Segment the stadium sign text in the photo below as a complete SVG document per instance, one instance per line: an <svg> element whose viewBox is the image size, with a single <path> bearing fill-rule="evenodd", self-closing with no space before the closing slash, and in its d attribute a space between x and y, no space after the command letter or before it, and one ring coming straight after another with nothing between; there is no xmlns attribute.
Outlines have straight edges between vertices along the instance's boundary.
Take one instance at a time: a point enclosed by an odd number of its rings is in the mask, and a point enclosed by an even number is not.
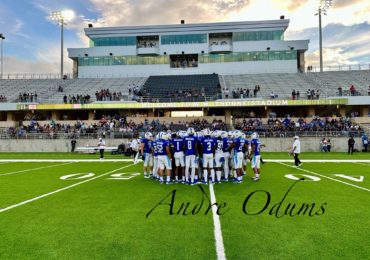
<svg viewBox="0 0 370 260"><path fill-rule="evenodd" d="M242 205L242 211L245 215L256 216L265 213L276 218L280 218L286 216L292 217L299 216L307 216L311 217L324 215L327 203L306 203L304 202L300 204L288 202L286 202L289 193L298 182L306 180L304 178L300 178L294 182L283 196L281 200L271 206L271 195L268 191L262 190L257 190L252 192L246 196ZM195 215L206 215L211 211L212 207L217 207L216 214L219 215L224 215L232 209L227 206L227 202L220 202L212 203L208 195L204 190L202 186L198 186L202 195L201 199L198 203L194 204L190 202L182 202L180 203L176 202L176 196L177 190L175 189L169 193L153 206L146 215L146 219L157 210L161 210L159 208L168 207L168 215L180 215L184 216ZM255 205L255 197L260 193L266 196L266 200L260 205Z"/></svg>
<svg viewBox="0 0 370 260"><path fill-rule="evenodd" d="M202 108L225 107L229 108L234 107L250 107L273 106L292 106L311 105L315 106L320 105L344 105L348 103L348 99L341 99L329 99L307 100L235 100L210 101L198 102L173 102L165 103L167 102L150 103L128 102L119 102L115 103L111 102L103 103L79 104L21 104L17 105L17 110L69 110L92 109L145 109L168 108Z"/></svg>

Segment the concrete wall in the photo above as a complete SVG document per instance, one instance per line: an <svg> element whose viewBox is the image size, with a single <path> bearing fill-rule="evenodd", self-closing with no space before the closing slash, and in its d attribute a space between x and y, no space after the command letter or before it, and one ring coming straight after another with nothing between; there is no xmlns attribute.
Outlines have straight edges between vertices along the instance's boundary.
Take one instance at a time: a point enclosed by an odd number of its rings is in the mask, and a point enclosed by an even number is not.
<svg viewBox="0 0 370 260"><path fill-rule="evenodd" d="M154 65L125 65L103 66L79 66L78 69L79 77L82 78L97 77L101 78L118 77L147 77L153 75L178 75L201 74L210 74L215 73L227 75L258 73L297 73L297 60L274 60L272 61L259 61L237 62L211 63L199 63L197 68L170 68L170 64Z"/></svg>
<svg viewBox="0 0 370 260"><path fill-rule="evenodd" d="M60 139L56 140L0 140L0 152L68 152L70 149L70 140ZM292 138L268 138L260 140L268 146L262 150L266 152L287 152L290 150L293 140ZM301 142L302 152L315 152L319 151L320 143L321 138L306 137L308 138L301 138ZM347 138L331 138L332 147L332 151L337 152L343 152L347 151ZM116 146L122 143L128 144L129 139L106 139L107 146ZM88 145L93 146L97 144L97 140L77 140L77 147ZM355 148L361 151L362 147L361 140L357 137Z"/></svg>

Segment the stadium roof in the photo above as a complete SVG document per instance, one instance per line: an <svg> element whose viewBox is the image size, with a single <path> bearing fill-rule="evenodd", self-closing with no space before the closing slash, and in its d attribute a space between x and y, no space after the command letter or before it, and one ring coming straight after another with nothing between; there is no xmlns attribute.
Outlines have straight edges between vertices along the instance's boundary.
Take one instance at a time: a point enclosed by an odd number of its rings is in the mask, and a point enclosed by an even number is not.
<svg viewBox="0 0 370 260"><path fill-rule="evenodd" d="M208 32L217 33L234 32L257 31L286 30L289 24L289 19L280 19L278 20L252 21L233 22L211 23L183 24L161 25L133 26L111 27L104 27L92 28L94 27L85 28L85 34L90 38L104 37L108 36L137 35L143 36L148 35L166 34L189 33L189 32L196 33L210 33Z"/></svg>

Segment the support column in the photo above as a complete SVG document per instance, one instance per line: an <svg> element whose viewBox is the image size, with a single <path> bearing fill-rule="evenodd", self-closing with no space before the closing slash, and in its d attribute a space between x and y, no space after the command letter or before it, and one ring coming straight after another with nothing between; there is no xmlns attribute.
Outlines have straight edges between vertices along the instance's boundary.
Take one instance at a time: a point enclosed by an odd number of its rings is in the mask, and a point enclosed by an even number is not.
<svg viewBox="0 0 370 260"><path fill-rule="evenodd" d="M90 121L94 120L94 115L95 115L94 111L89 111L88 114L88 120Z"/></svg>
<svg viewBox="0 0 370 260"><path fill-rule="evenodd" d="M340 107L339 108L339 112L341 116L345 116L346 114L346 108L342 106Z"/></svg>
<svg viewBox="0 0 370 260"><path fill-rule="evenodd" d="M53 120L58 121L59 119L59 111L52 111L51 118Z"/></svg>
<svg viewBox="0 0 370 260"><path fill-rule="evenodd" d="M226 109L225 112L225 123L228 125L232 125L232 124L231 110L230 109Z"/></svg>
<svg viewBox="0 0 370 260"><path fill-rule="evenodd" d="M314 117L316 115L315 112L315 107L311 106L312 107L308 107L307 112L307 116L310 117Z"/></svg>
<svg viewBox="0 0 370 260"><path fill-rule="evenodd" d="M368 117L369 115L369 106L365 106L361 108L361 112L360 113L361 117Z"/></svg>
<svg viewBox="0 0 370 260"><path fill-rule="evenodd" d="M149 110L148 111L148 117L155 117L155 109L151 109Z"/></svg>

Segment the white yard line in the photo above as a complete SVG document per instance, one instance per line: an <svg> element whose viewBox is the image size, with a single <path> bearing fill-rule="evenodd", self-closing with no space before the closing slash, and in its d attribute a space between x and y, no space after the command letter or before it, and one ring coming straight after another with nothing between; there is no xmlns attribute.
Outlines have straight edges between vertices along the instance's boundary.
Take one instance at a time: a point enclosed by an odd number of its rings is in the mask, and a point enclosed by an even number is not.
<svg viewBox="0 0 370 260"><path fill-rule="evenodd" d="M354 187L360 189L370 192L370 189L369 189L359 186L349 183L333 178L320 174L315 172L300 168L283 163L279 162L276 162L282 165L284 165L298 170L312 174L325 178L341 183L346 185Z"/></svg>
<svg viewBox="0 0 370 260"><path fill-rule="evenodd" d="M356 162L354 163L366 166L370 166L370 164L368 164L360 162Z"/></svg>
<svg viewBox="0 0 370 260"><path fill-rule="evenodd" d="M82 184L99 178L110 174L112 173L131 166L135 164L130 164L111 171L107 172L95 177L79 182L63 188L44 194L28 200L21 202L17 204L12 205L2 209L0 209L0 213L7 211L14 208L18 207L22 205L27 204L32 202L49 196L60 192L77 186Z"/></svg>
<svg viewBox="0 0 370 260"><path fill-rule="evenodd" d="M20 173L32 171L42 169L50 168L60 166L71 164L73 162L69 162L67 163L59 164L48 166L40 167L36 168L32 168L18 171L5 173L1 174L0 172L0 177L2 176L6 176L15 174Z"/></svg>
<svg viewBox="0 0 370 260"><path fill-rule="evenodd" d="M356 160L338 159L332 159L334 160L328 159L303 159L302 162L322 163L370 163L370 160ZM275 162L279 163L286 162L294 162L294 159L264 159L264 161L269 162Z"/></svg>
<svg viewBox="0 0 370 260"><path fill-rule="evenodd" d="M133 159L106 159L102 160L98 159L0 159L0 163L2 162L6 163L13 162L133 162ZM143 161L140 158L139 162Z"/></svg>
<svg viewBox="0 0 370 260"><path fill-rule="evenodd" d="M217 213L217 208L216 206L212 206L213 219L214 225L214 233L216 245L216 249L217 257L218 260L222 260L226 259L224 246L221 228L221 224L220 221L219 216ZM212 204L216 203L216 199L214 191L213 184L209 184L210 196L211 202Z"/></svg>

